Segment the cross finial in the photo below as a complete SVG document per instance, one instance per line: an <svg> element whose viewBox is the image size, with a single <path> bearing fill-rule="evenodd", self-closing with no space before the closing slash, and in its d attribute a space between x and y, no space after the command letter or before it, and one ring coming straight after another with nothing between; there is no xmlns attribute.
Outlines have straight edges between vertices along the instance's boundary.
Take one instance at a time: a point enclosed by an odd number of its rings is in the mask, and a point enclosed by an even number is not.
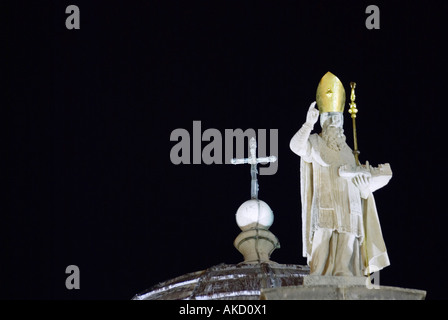
<svg viewBox="0 0 448 320"><path fill-rule="evenodd" d="M232 164L251 164L251 199L258 199L258 189L259 189L257 177L258 172L257 167L257 163L266 163L275 162L278 158L275 156L263 157L257 158L256 153L257 145L255 137L252 137L249 142L250 150L250 154L249 158L238 159L234 158L230 160Z"/></svg>

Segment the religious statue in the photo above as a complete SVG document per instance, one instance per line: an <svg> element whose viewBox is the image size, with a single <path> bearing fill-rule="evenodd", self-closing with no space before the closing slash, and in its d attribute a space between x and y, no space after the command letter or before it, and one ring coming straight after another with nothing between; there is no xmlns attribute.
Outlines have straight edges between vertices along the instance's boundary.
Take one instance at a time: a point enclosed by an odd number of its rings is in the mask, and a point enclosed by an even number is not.
<svg viewBox="0 0 448 320"><path fill-rule="evenodd" d="M356 136L355 118L357 112L354 93L355 83L351 83L351 107L349 111L353 120L355 147L354 151L347 145L343 127L343 113L345 102L345 92L342 82L329 71L321 80L317 88L316 101L311 104L307 113L306 121L290 142L290 149L301 157L300 175L302 218L303 256L307 258L311 275L346 276L362 276L381 270L390 264L382 234L374 198L372 193L387 184L392 175L389 164L380 165L376 168L370 166L367 161L365 165L359 164ZM322 133L310 134L320 115ZM318 109L314 108L317 102Z"/></svg>

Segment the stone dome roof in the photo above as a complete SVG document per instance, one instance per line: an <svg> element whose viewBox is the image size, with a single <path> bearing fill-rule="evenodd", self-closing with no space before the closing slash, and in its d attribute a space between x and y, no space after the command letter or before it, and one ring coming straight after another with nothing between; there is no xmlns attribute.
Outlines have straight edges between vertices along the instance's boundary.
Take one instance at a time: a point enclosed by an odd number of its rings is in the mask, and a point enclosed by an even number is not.
<svg viewBox="0 0 448 320"><path fill-rule="evenodd" d="M270 262L272 263L264 263L248 264L242 263L234 265L230 264L220 264L212 267L205 270L189 273L158 284L134 296L132 300L259 300L262 289L271 288L302 285L303 281L303 277L309 274L309 268L306 266L290 264L281 264Z"/></svg>

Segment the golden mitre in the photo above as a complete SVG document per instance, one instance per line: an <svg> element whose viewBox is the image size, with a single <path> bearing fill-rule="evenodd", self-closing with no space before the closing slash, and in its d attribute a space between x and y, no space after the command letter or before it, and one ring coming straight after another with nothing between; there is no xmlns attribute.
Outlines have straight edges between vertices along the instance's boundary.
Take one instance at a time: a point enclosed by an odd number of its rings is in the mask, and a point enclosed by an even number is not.
<svg viewBox="0 0 448 320"><path fill-rule="evenodd" d="M320 114L328 112L343 112L345 103L346 96L344 88L342 83L335 75L328 71L322 78L319 83L316 94L316 100L317 104Z"/></svg>

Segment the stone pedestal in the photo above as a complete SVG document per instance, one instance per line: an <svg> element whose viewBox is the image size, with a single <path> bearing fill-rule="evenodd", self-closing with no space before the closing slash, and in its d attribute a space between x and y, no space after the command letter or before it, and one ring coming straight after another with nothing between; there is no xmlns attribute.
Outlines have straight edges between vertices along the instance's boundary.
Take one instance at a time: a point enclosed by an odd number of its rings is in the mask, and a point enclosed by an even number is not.
<svg viewBox="0 0 448 320"><path fill-rule="evenodd" d="M241 232L235 240L234 245L238 250L244 257L244 263L260 263L264 262L267 263L272 262L269 260L271 254L275 249L280 247L278 239L268 230L256 228L257 229L252 229Z"/></svg>
<svg viewBox="0 0 448 320"><path fill-rule="evenodd" d="M375 285L369 284L367 277L345 277L319 276L309 275L304 278L303 285L299 286L282 287L278 288L262 289L260 299L265 300L421 300L425 299L426 291L396 287Z"/></svg>

